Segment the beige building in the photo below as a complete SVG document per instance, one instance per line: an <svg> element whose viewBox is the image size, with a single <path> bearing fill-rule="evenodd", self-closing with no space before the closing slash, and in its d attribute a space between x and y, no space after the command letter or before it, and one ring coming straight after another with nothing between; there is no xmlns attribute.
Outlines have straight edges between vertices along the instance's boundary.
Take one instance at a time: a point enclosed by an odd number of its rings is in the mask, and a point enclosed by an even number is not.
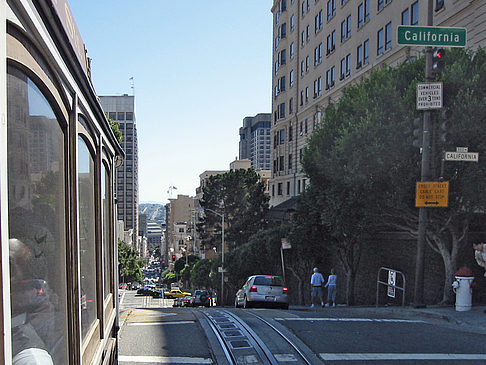
<svg viewBox="0 0 486 365"><path fill-rule="evenodd" d="M270 183L270 206L276 206L299 194L305 189L308 181L302 171L301 161L303 150L311 133L320 124L323 108L337 100L346 86L359 81L372 69L384 64L391 65L403 63L420 55L424 48L397 45L397 25L427 25L427 0L275 0L272 8L273 24L272 129L272 177ZM486 46L486 40L483 35L486 27L486 1L476 0L433 0L433 26L467 27L467 47Z"/></svg>
<svg viewBox="0 0 486 365"><path fill-rule="evenodd" d="M167 246L166 252L168 256L168 262L170 265L174 261L187 255L200 255L199 250L199 245L196 244L195 235L197 234L194 229L196 220L196 213L195 204L198 206L196 198L183 195L178 195L176 199L169 199L167 214L166 232L167 238L166 240Z"/></svg>

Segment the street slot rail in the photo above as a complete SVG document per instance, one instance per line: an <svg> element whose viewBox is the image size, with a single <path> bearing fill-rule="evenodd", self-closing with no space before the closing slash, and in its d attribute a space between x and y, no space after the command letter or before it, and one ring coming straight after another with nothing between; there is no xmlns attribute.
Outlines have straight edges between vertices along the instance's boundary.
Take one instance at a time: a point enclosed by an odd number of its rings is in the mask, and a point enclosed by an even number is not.
<svg viewBox="0 0 486 365"><path fill-rule="evenodd" d="M250 325L234 314L226 310L203 311L208 320L212 329L219 341L227 359L230 364L273 364L271 365L286 363L290 361L294 364L312 364L290 339L269 322L257 315L248 311L244 312L250 314L264 324L276 335L274 339L272 335L272 342L279 341L279 347L278 353L274 353L269 349L265 343L250 326ZM268 341L268 335L264 336Z"/></svg>

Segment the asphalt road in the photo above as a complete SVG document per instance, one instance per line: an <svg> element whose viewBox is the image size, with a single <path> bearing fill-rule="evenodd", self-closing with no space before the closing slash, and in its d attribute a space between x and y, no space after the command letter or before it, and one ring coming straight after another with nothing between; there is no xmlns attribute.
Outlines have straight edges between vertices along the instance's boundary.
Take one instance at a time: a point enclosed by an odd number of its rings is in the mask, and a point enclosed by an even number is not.
<svg viewBox="0 0 486 365"><path fill-rule="evenodd" d="M311 364L423 364L486 364L486 335L470 333L460 329L456 329L438 320L423 318L403 318L397 315L383 316L358 314L351 308L333 308L323 311L256 309L251 310L228 308L171 308L172 300L157 299L135 296L134 292L124 292L121 301L121 329L119 337L120 365L150 364L227 364L219 342L212 332L204 314L216 313L229 317L234 314L251 328L259 340L266 343L273 353L278 353L279 364L301 364L290 354L285 357L283 346L272 329L257 317L262 317L285 335L306 354ZM240 357L237 364L260 363L254 357Z"/></svg>

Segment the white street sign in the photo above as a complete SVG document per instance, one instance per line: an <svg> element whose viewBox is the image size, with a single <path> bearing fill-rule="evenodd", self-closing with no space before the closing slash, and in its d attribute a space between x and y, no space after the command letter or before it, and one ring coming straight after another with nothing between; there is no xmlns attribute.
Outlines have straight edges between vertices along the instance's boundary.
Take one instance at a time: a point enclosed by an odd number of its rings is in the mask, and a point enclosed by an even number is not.
<svg viewBox="0 0 486 365"><path fill-rule="evenodd" d="M443 93L442 82L438 82L434 83L419 83L417 86L417 98L416 102L418 111L419 110L438 109L442 108Z"/></svg>
<svg viewBox="0 0 486 365"><path fill-rule="evenodd" d="M463 161L474 162L478 162L479 153L475 152L445 152L445 160L448 161Z"/></svg>
<svg viewBox="0 0 486 365"><path fill-rule="evenodd" d="M392 285L396 285L396 271L389 270L388 273L388 284ZM388 286L387 295L390 297L395 298L395 288L393 287Z"/></svg>

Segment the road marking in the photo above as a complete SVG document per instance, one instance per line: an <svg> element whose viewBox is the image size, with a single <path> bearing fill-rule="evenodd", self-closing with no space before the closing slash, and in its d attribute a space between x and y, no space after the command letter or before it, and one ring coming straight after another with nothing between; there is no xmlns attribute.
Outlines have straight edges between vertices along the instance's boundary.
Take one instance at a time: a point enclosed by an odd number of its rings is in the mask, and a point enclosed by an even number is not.
<svg viewBox="0 0 486 365"><path fill-rule="evenodd" d="M171 325L188 324L192 324L196 322L194 321L178 321L176 322L139 322L127 323L127 326L148 326L167 325Z"/></svg>
<svg viewBox="0 0 486 365"><path fill-rule="evenodd" d="M292 354L274 354L275 359L279 362L296 362L299 360Z"/></svg>
<svg viewBox="0 0 486 365"><path fill-rule="evenodd" d="M380 322L403 323L427 323L420 320L412 320L390 319L381 319L359 318L275 318L275 320L280 321L318 321L341 322Z"/></svg>
<svg viewBox="0 0 486 365"><path fill-rule="evenodd" d="M319 356L325 361L346 361L344 360L353 361L378 360L486 360L486 354L451 354L429 353L416 354L396 353L320 353Z"/></svg>
<svg viewBox="0 0 486 365"><path fill-rule="evenodd" d="M127 356L119 355L119 363L148 363L171 364L175 363L180 364L213 364L213 360L209 358L191 357L174 357L152 356Z"/></svg>
<svg viewBox="0 0 486 365"><path fill-rule="evenodd" d="M119 302L119 306L122 306L122 304L126 294L124 291Z"/></svg>

